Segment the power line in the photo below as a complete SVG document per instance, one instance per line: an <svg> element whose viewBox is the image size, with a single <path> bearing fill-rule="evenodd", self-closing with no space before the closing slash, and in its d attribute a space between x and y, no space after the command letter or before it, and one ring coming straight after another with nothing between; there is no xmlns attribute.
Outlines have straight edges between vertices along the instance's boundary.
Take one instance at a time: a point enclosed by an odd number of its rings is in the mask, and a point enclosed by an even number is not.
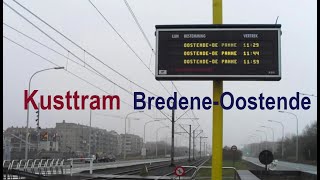
<svg viewBox="0 0 320 180"><path fill-rule="evenodd" d="M4 38L15 44L25 50L33 54L50 63L56 66L57 67L59 67L59 65L50 60L35 52L29 49L9 38L4 35L3 36ZM83 81L100 90L108 94L111 94L106 91L95 85L86 80L75 74L65 69L64 69L65 71L79 79ZM131 107L133 107L132 105L120 99L120 101L127 105ZM144 112L145 115L151 118L154 118L148 114ZM165 124L161 121L159 121L161 124L165 125L167 124ZM161 110L160 112L162 113Z"/></svg>
<svg viewBox="0 0 320 180"><path fill-rule="evenodd" d="M64 58L69 59L75 63L81 66L82 66L81 64L73 60L59 52L48 46L35 39L24 33L9 25L4 22L3 23L4 25L15 31L24 36L37 43L56 53L63 57L66 57Z"/></svg>
<svg viewBox="0 0 320 180"><path fill-rule="evenodd" d="M35 52L27 48L20 44L5 36L2 36L13 43L30 52L36 55L52 64L56 66L60 66L59 65L46 58ZM40 42L29 36L14 28L14 30L15 30L20 33L24 35L34 41L53 51L62 56L67 58L69 57L67 57L51 48ZM111 94L107 92L96 86L80 77L71 72L64 69L65 70L71 74L82 80L95 87L99 89L108 94ZM130 106L130 107L134 107L133 106L126 102L122 100L119 100L122 102ZM69 58L70 60L80 66L83 67L81 64L80 64ZM84 68L95 74L97 73L91 70L86 67L84 67ZM161 113L169 119L164 113L159 110ZM151 116L145 113L143 114L147 115L147 116L152 118ZM10 26L8 25L7 25L8 27Z"/></svg>
<svg viewBox="0 0 320 180"><path fill-rule="evenodd" d="M3 2L6 6L7 6L17 14L28 22L44 34L56 43L61 47L67 51L75 57L95 71L102 77L120 88L131 95L133 95L132 92L131 92L119 85L114 82L108 78L91 66L85 62L73 53L58 42L46 33L33 23L24 16L18 12L13 8L9 5L7 3ZM127 80L132 83L146 91L156 96L155 94L139 85L133 82L124 76L120 73L116 71L119 74ZM161 113L162 114L169 119L167 115L160 110L159 110ZM28 10L28 11L34 15L31 11ZM16 0L12 0L14 1L17 3L19 3L15 1ZM49 25L52 29L53 27ZM19 4L20 5L22 6L23 5ZM48 25L47 22L46 24ZM63 36L65 37L64 34ZM107 67L109 67L108 65ZM154 106L153 104L152 106Z"/></svg>
<svg viewBox="0 0 320 180"><path fill-rule="evenodd" d="M127 1L128 0L124 0L126 6L134 20L139 29L148 45L149 45L150 48L153 53L154 55L155 53L155 52L149 40L140 24L137 17L135 15L132 9ZM177 91L180 96L182 96L180 92L174 83L174 82L171 81L172 84ZM169 91L164 86L161 82L160 80L159 82L164 88L168 93L170 95ZM192 113L194 117L195 119L196 117L194 113L192 109ZM112 25L107 21L110 26L114 29ZM189 117L189 116L188 112L186 115ZM149 64L149 69L150 67L150 62Z"/></svg>
<svg viewBox="0 0 320 180"><path fill-rule="evenodd" d="M91 1L92 0L88 0L90 3L101 16L113 30L121 39L126 45L134 54L141 62L154 76L153 72L148 68L148 67L142 59L129 44L121 35L114 27L106 18L100 11Z"/></svg>
<svg viewBox="0 0 320 180"><path fill-rule="evenodd" d="M125 4L133 18L135 22L143 36L151 50L154 55L155 53L155 52L150 42L145 33L138 20L129 4L126 0L124 0ZM169 95L171 95L167 88L165 87L161 81L158 81L162 87L166 90ZM150 68L150 62L149 64L149 70ZM153 72L152 74L154 75Z"/></svg>
<svg viewBox="0 0 320 180"><path fill-rule="evenodd" d="M89 52L87 51L83 48L67 37L38 16L32 12L27 8L15 0L13 0L13 1L27 11L56 32L65 38L79 48L83 50L92 57L107 67L133 84L156 96L156 95L148 90L137 84L132 81L123 75L106 64ZM119 85L115 83L106 77L101 73L96 70L77 56L58 42L34 24L24 16L18 12L13 8L5 2L4 1L2 2L17 14L28 22L44 34L56 43L61 47L67 51L82 62L94 70L99 74L110 82L122 89L130 94L133 94L127 90ZM168 116L169 115L164 114L160 109L159 111L169 119ZM160 84L167 90L162 84L161 82ZM94 6L91 2L90 3ZM140 60L142 60L141 57ZM104 17L102 14L101 15ZM167 92L170 94L168 91Z"/></svg>
<svg viewBox="0 0 320 180"><path fill-rule="evenodd" d="M59 31L53 27L45 21L18 2L16 0L12 0L16 3L31 14L44 23L56 32L65 38L79 48L101 63L106 66L110 69L115 72L119 75L124 78L131 83L139 87L149 93L155 95L153 96L158 96L145 88L135 83L128 78L123 75L100 60L101 59L96 58L94 55L87 51L83 48L67 37ZM58 42L46 33L33 23L24 16L18 12L13 8L5 2L4 1L2 2L17 14L28 22L44 34L56 43L61 47L67 51L86 65L88 66L95 71L101 76L110 82L127 92L132 95L132 93L119 85L115 83L98 71L92 67L80 58L73 53ZM167 115L160 110L159 111L169 119ZM160 83L166 90L169 94L170 94L166 88L164 87L162 83ZM140 60L142 60L141 57Z"/></svg>
<svg viewBox="0 0 320 180"><path fill-rule="evenodd" d="M3 36L4 38L15 44L25 50L33 54L50 63L56 66L57 67L59 67L59 65L50 60L35 52L27 48L20 44L9 38L4 35ZM66 72L87 83L88 84L108 94L110 94L108 92L93 84L77 75L65 69L64 69ZM132 105L120 99L120 101L127 105L131 107L133 107ZM148 114L144 112L143 112L145 115L151 118L154 118ZM160 122L163 124L163 123L161 120ZM162 113L161 110L160 112Z"/></svg>
<svg viewBox="0 0 320 180"><path fill-rule="evenodd" d="M101 12L91 1L92 0L88 0L90 3L101 16L113 30L121 39L126 45L134 54L140 61L149 71L154 77L155 75L152 71L142 59L130 45L122 36L114 27ZM165 86L159 81L158 81L160 84L166 91L170 96L171 94ZM144 35L144 32L143 33Z"/></svg>
<svg viewBox="0 0 320 180"><path fill-rule="evenodd" d="M136 83L132 81L128 78L108 65L83 48L77 44L69 38L53 27L45 21L31 11L27 8L15 0L12 0L16 3L21 7L31 14L39 20L48 26L56 32L62 36L70 42L85 52L96 60L103 64L105 66L131 83L151 94L157 96L157 95L146 89ZM80 58L72 53L46 33L43 31L37 26L30 21L24 16L18 12L13 8L5 2L4 1L2 2L17 14L28 22L44 34L60 46L69 52L75 57L85 64L93 69L90 65L85 62Z"/></svg>
<svg viewBox="0 0 320 180"><path fill-rule="evenodd" d="M28 51L33 54L50 63L56 66L57 67L59 67L59 65L46 58L39 54L27 48L20 44L9 38L4 35L3 36L3 37L13 43L27 51ZM81 80L102 91L108 94L111 94L109 93L97 86L84 79L77 75L71 72L66 70L67 69L63 69L67 72ZM119 100L122 102L126 104L131 107L133 107L132 105L122 100Z"/></svg>
<svg viewBox="0 0 320 180"><path fill-rule="evenodd" d="M4 35L3 36L4 38L15 44L25 50L28 51L33 54L50 63L56 66L57 67L59 67L59 65L48 59L37 53L33 51L28 48L27 48L13 40ZM77 75L65 69L63 69L67 72L80 79L85 82L102 91L108 94L111 94L109 93L97 86L91 83ZM130 106L130 107L134 107L132 105L122 100L119 100L122 102Z"/></svg>
<svg viewBox="0 0 320 180"><path fill-rule="evenodd" d="M18 12L13 8L5 2L4 1L2 2L17 14L28 22L41 32L44 34L57 44L65 50L69 52L72 55L84 63L85 63L84 61L73 53L61 44L49 35L46 33L41 29L29 20L24 16ZM89 67L95 71L101 76L113 84L117 86L121 89L127 92L132 95L132 92L131 92L114 82L110 79L105 76L90 65L88 64L87 64Z"/></svg>
<svg viewBox="0 0 320 180"><path fill-rule="evenodd" d="M88 68L75 61L59 52L48 46L33 38L20 31L5 23L2 23L6 26L21 34L26 37L35 42L45 47L50 50L67 59L67 63L68 63L68 59L69 60L86 69L90 71L90 72L103 78L102 76L95 71ZM68 55L70 52L71 51L68 51Z"/></svg>
<svg viewBox="0 0 320 180"><path fill-rule="evenodd" d="M124 0L124 1L126 5L126 6L134 19L135 22L143 35L145 40L146 40L149 46L153 53L155 53L153 48L151 44L144 31L143 30L143 29L140 24L134 13L131 8L129 4L126 0Z"/></svg>

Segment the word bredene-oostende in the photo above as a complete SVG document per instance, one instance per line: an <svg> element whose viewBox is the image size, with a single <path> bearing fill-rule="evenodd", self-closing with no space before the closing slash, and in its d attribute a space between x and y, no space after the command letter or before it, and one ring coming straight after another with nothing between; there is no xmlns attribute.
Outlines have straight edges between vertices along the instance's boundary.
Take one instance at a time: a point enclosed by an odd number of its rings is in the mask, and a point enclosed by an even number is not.
<svg viewBox="0 0 320 180"><path fill-rule="evenodd" d="M203 109L207 110L211 109L212 105L219 105L226 110L231 110L235 105L237 109L242 110L246 108L253 110L257 109L264 110L271 110L276 109L281 110L281 109L285 110L289 108L293 110L299 110L301 106L302 110L306 110L310 109L311 101L309 97L303 97L300 102L299 92L296 93L296 96L293 96L287 99L286 97L264 97L262 92L258 97L251 96L247 99L244 97L240 96L236 98L230 92L226 92L222 93L221 97L219 102L213 102L210 97L205 97L200 99L199 97L190 97L190 99L184 96L177 98L177 92L174 92L174 95L166 99L162 97L146 97L143 92L134 92L134 110L152 109L152 105L159 110L166 108L171 109L180 109L184 110L189 108L192 109Z"/></svg>

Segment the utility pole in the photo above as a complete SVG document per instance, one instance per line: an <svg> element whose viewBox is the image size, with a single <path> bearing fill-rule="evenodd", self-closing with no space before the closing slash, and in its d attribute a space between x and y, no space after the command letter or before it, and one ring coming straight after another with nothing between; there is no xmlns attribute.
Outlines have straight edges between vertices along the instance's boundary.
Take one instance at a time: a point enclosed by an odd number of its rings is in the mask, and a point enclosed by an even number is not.
<svg viewBox="0 0 320 180"><path fill-rule="evenodd" d="M208 138L206 137L200 136L200 159L201 157L201 145L202 141L201 143L202 138Z"/></svg>
<svg viewBox="0 0 320 180"><path fill-rule="evenodd" d="M195 134L196 128L197 130L200 126L199 124L197 127L197 128L196 127L193 131L193 160L195 160L195 151L194 153L195 147L195 138L196 138ZM199 135L199 134L198 133L198 135Z"/></svg>
<svg viewBox="0 0 320 180"><path fill-rule="evenodd" d="M171 162L170 166L172 167L175 166L174 163L174 125L175 121L174 114L174 109L172 109L172 121L171 119L172 124L172 128L171 137L172 135L171 142Z"/></svg>
<svg viewBox="0 0 320 180"><path fill-rule="evenodd" d="M188 156L189 156L188 160L190 163L191 159L191 135L192 137L191 129L191 125L187 125L189 126L189 131L188 131L182 126L180 125L182 124L179 124L180 126L185 132L180 132L183 133L187 133L189 136L189 151Z"/></svg>
<svg viewBox="0 0 320 180"><path fill-rule="evenodd" d="M91 158L91 125L92 115L92 111L90 107L90 123L89 136L89 158Z"/></svg>
<svg viewBox="0 0 320 180"><path fill-rule="evenodd" d="M200 159L201 157L201 136L200 138Z"/></svg>
<svg viewBox="0 0 320 180"><path fill-rule="evenodd" d="M190 163L191 160L191 125L189 125L189 156L188 159Z"/></svg>
<svg viewBox="0 0 320 180"><path fill-rule="evenodd" d="M39 154L39 149L40 135L40 131L39 120L40 122L39 116L40 112L40 108L38 108L37 112L36 110L37 116L37 120L36 118L37 126L37 151ZM38 103L38 107L40 107L40 103Z"/></svg>
<svg viewBox="0 0 320 180"><path fill-rule="evenodd" d="M166 159L166 154L167 150L166 152L167 146L167 135L165 138L165 144L164 142L165 148L165 157Z"/></svg>
<svg viewBox="0 0 320 180"><path fill-rule="evenodd" d="M213 106L212 111L213 115L212 130L212 162L211 175L211 179L218 180L222 180L222 167L223 157L222 159L223 153L222 149L223 147L223 110L221 106ZM222 24L223 20L222 15L223 15L222 10L222 0L212 0L213 14L213 24ZM218 102L220 105L220 98L223 92L223 81L213 81L213 102Z"/></svg>
<svg viewBox="0 0 320 180"><path fill-rule="evenodd" d="M195 148L195 130L193 130L193 160L195 160L194 152Z"/></svg>
<svg viewBox="0 0 320 180"><path fill-rule="evenodd" d="M205 150L205 157L207 154L207 143L205 143L205 148L204 146Z"/></svg>
<svg viewBox="0 0 320 180"><path fill-rule="evenodd" d="M195 156L194 152L195 146L195 139L204 131L200 130L200 131L195 137L195 131L199 126L194 130L193 131L193 160L195 160Z"/></svg>

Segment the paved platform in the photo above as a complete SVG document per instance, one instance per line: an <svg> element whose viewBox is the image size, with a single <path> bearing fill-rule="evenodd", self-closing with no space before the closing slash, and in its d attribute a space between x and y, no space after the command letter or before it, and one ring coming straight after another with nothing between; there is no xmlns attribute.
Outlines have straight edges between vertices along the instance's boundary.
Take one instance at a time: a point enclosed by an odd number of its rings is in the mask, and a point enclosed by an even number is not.
<svg viewBox="0 0 320 180"><path fill-rule="evenodd" d="M317 166L307 165L308 164L294 163L282 161L278 161L277 165L274 169L270 169L270 170L275 171L279 170L282 171L300 171L308 173L317 175ZM261 167L265 167L266 166L260 163L258 158L248 157L243 157L243 160L245 160L255 164Z"/></svg>
<svg viewBox="0 0 320 180"><path fill-rule="evenodd" d="M248 170L237 170L238 176L239 176L241 180L261 180L258 178L252 173Z"/></svg>
<svg viewBox="0 0 320 180"><path fill-rule="evenodd" d="M153 159L135 160L122 161L103 163L93 163L93 169L92 167L93 172L95 170L113 168L124 167L137 165L146 164L150 164L159 162L170 161L170 158L161 158L157 159ZM86 164L74 164L72 171L72 174L77 173L79 173L85 171L89 171L89 168L90 164L88 163ZM186 159L189 157L178 157L174 160ZM66 173L69 174L71 173L70 169L67 169Z"/></svg>

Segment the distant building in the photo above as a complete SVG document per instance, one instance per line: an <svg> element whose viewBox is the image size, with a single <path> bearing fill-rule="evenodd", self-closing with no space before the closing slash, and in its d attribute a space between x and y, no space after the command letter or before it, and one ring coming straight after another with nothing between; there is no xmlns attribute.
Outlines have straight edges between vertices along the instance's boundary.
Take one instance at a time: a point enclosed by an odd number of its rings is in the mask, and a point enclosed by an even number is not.
<svg viewBox="0 0 320 180"><path fill-rule="evenodd" d="M59 148L61 152L74 152L81 156L88 156L89 151L89 141L91 146L90 153L93 154L112 154L117 155L119 151L119 147L118 134L114 131L109 131L102 129L91 127L91 137L90 142L89 139L90 127L84 125L72 123L67 123L64 121L61 123L56 123L56 127L57 135L59 138Z"/></svg>
<svg viewBox="0 0 320 180"><path fill-rule="evenodd" d="M119 155L121 152L121 137L116 131L107 131L107 130L94 127L91 128L91 137L89 142L90 127L84 125L73 123L68 123L64 121L60 123L56 123L56 127L37 130L36 128L29 128L29 143L32 144L28 146L28 158L37 158L41 156L56 157L84 157L88 156L90 146L91 146L90 153L93 154L100 154L110 155L108 154ZM23 159L25 156L25 148L26 146L24 141L26 137L26 127L11 127L4 131L5 136L3 140L3 148L4 152L11 152L11 159ZM135 137L127 140L133 143L129 148L134 150L134 152L139 151L136 149L142 145L140 139ZM4 153L4 158L8 159L10 155Z"/></svg>
<svg viewBox="0 0 320 180"><path fill-rule="evenodd" d="M110 154L117 155L118 153L118 137L119 135L114 131L108 131L103 129L93 128L92 127L91 146L91 153L96 154Z"/></svg>
<svg viewBox="0 0 320 180"><path fill-rule="evenodd" d="M75 152L84 154L85 153L89 151L89 145L88 147L89 137L89 127L87 126L82 125L73 123L66 123L63 119L63 123L56 123L56 128L57 135L59 138L59 150L62 152Z"/></svg>
<svg viewBox="0 0 320 180"><path fill-rule="evenodd" d="M10 154L11 150L11 137L10 137L6 135L4 135L3 138L3 160L11 160L11 152Z"/></svg>
<svg viewBox="0 0 320 180"><path fill-rule="evenodd" d="M59 145L59 143L55 141L40 141L39 146L39 150L41 151L45 150L43 151L58 151L59 149L58 143Z"/></svg>
<svg viewBox="0 0 320 180"><path fill-rule="evenodd" d="M128 155L132 154L133 155L141 154L141 151L143 143L143 139L140 137L136 135L132 134L126 134L126 139L125 137L125 134L121 134L121 152L123 155L124 151L125 150L126 150L126 154ZM126 140L126 142L125 143L125 138Z"/></svg>
<svg viewBox="0 0 320 180"><path fill-rule="evenodd" d="M18 152L24 152L25 150L25 146L26 144L21 140L25 140L26 138L26 128L24 127L10 127L5 130L6 135L11 137L10 145L11 147L11 151ZM36 151L37 145L37 134L38 134L35 129L31 128L29 128L29 133L30 133L28 141L28 142L33 145L28 145L29 151Z"/></svg>

